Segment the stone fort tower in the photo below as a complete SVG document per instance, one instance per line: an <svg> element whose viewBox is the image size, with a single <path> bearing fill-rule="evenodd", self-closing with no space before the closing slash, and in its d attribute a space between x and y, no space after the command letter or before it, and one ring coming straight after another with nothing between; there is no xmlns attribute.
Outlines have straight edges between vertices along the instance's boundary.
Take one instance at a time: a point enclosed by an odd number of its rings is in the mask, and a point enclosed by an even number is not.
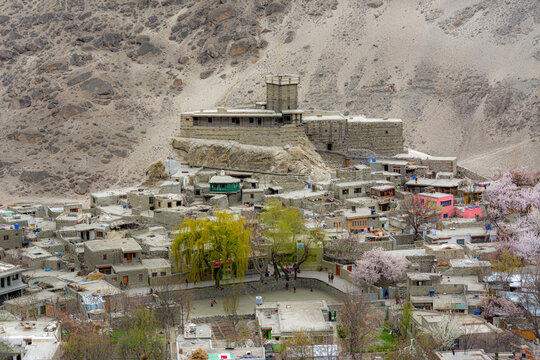
<svg viewBox="0 0 540 360"><path fill-rule="evenodd" d="M266 87L267 92L266 109L275 111L277 113L282 113L282 110L290 110L297 109L298 105L298 86L300 78L296 75L281 74L279 75L269 75L265 77Z"/></svg>

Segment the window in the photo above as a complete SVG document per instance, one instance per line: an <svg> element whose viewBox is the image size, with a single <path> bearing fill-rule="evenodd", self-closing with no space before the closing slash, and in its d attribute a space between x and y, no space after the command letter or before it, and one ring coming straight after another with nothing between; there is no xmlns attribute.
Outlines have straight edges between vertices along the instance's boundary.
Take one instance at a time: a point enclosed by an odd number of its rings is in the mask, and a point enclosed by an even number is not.
<svg viewBox="0 0 540 360"><path fill-rule="evenodd" d="M104 232L98 232L100 231L96 232L96 236L99 238L102 238L104 234L102 233Z"/></svg>
<svg viewBox="0 0 540 360"><path fill-rule="evenodd" d="M12 276L12 280L15 281L19 279L19 274L15 274Z"/></svg>
<svg viewBox="0 0 540 360"><path fill-rule="evenodd" d="M107 254L103 254L103 256L102 254L103 260L107 260Z"/></svg>
<svg viewBox="0 0 540 360"><path fill-rule="evenodd" d="M260 117L258 120L258 124L259 126L262 125L262 120Z"/></svg>
<svg viewBox="0 0 540 360"><path fill-rule="evenodd" d="M176 201L176 206L181 206L181 201Z"/></svg>
<svg viewBox="0 0 540 360"><path fill-rule="evenodd" d="M355 194L361 193L362 192L362 188L355 188L354 191Z"/></svg>
<svg viewBox="0 0 540 360"><path fill-rule="evenodd" d="M5 287L5 278L1 278L0 281L0 287L3 288Z"/></svg>
<svg viewBox="0 0 540 360"><path fill-rule="evenodd" d="M160 272L161 276L166 276L167 275L166 272L161 272L161 274Z"/></svg>
<svg viewBox="0 0 540 360"><path fill-rule="evenodd" d="M254 123L254 118L249 118L249 123L252 124Z"/></svg>
<svg viewBox="0 0 540 360"><path fill-rule="evenodd" d="M111 273L111 267L109 266L107 267L102 267L98 268L98 271L103 274L110 275Z"/></svg>
<svg viewBox="0 0 540 360"><path fill-rule="evenodd" d="M425 200L423 199L421 199L421 204L424 204L425 202Z"/></svg>
<svg viewBox="0 0 540 360"><path fill-rule="evenodd" d="M149 197L149 204L154 204L155 197L154 199L154 197Z"/></svg>
<svg viewBox="0 0 540 360"><path fill-rule="evenodd" d="M171 208L172 207L172 203L170 202L168 202L167 205L168 208Z"/></svg>
<svg viewBox="0 0 540 360"><path fill-rule="evenodd" d="M449 200L445 201L441 201L441 206L444 207L451 206L452 200Z"/></svg>
<svg viewBox="0 0 540 360"><path fill-rule="evenodd" d="M40 307L40 313L41 315L46 314L46 306L44 305Z"/></svg>
<svg viewBox="0 0 540 360"><path fill-rule="evenodd" d="M140 273L139 276L139 281L142 281L143 279L143 274Z"/></svg>
<svg viewBox="0 0 540 360"><path fill-rule="evenodd" d="M212 118L208 118L208 123L212 123L213 118L212 120Z"/></svg>
<svg viewBox="0 0 540 360"><path fill-rule="evenodd" d="M486 242L486 237L484 236L472 236L471 239L471 243L482 243Z"/></svg>
<svg viewBox="0 0 540 360"><path fill-rule="evenodd" d="M78 208L70 208L70 213L74 213L78 212Z"/></svg>
<svg viewBox="0 0 540 360"><path fill-rule="evenodd" d="M332 143L328 143L327 146L327 150L331 151L332 149Z"/></svg>
<svg viewBox="0 0 540 360"><path fill-rule="evenodd" d="M348 195L349 194L349 190L347 189L343 189L342 192L343 195Z"/></svg>
<svg viewBox="0 0 540 360"><path fill-rule="evenodd" d="M9 235L4 235L3 238L5 240L9 240Z"/></svg>
<svg viewBox="0 0 540 360"><path fill-rule="evenodd" d="M462 245L464 245L464 239L457 239L457 244Z"/></svg>
<svg viewBox="0 0 540 360"><path fill-rule="evenodd" d="M398 168L394 167L393 170L394 174L395 173L401 174L401 170L398 166Z"/></svg>
<svg viewBox="0 0 540 360"><path fill-rule="evenodd" d="M157 272L153 272L155 273L152 273L152 277L154 278L157 277Z"/></svg>

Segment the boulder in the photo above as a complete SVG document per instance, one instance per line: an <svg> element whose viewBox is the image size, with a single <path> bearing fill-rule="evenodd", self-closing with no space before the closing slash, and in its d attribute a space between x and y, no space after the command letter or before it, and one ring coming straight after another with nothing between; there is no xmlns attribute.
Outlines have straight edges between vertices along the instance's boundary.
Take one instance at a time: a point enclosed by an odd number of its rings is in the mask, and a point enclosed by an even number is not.
<svg viewBox="0 0 540 360"><path fill-rule="evenodd" d="M78 84L90 78L92 74L91 70L90 72L86 72L79 75L71 79L67 82L67 85L70 87Z"/></svg>
<svg viewBox="0 0 540 360"><path fill-rule="evenodd" d="M71 57L70 64L76 66L85 66L88 61L92 60L92 56L91 54L85 55L87 54L78 54L74 53Z"/></svg>
<svg viewBox="0 0 540 360"><path fill-rule="evenodd" d="M383 0L370 0L367 4L367 6L373 8L377 8L383 5Z"/></svg>
<svg viewBox="0 0 540 360"><path fill-rule="evenodd" d="M266 14L266 15L270 15L284 11L285 5L279 1L274 1L267 6L265 10Z"/></svg>
<svg viewBox="0 0 540 360"><path fill-rule="evenodd" d="M231 57L238 57L243 55L251 50L255 49L256 47L256 43L253 39L249 38L245 38L240 40L233 43L230 49L229 54Z"/></svg>
<svg viewBox="0 0 540 360"><path fill-rule="evenodd" d="M75 193L79 195L83 195L87 193L89 189L89 185L86 181L82 181L78 183L74 190Z"/></svg>
<svg viewBox="0 0 540 360"><path fill-rule="evenodd" d="M31 106L31 100L30 96L22 96L24 97L14 98L13 103L15 107L15 108L19 109L26 108Z"/></svg>
<svg viewBox="0 0 540 360"><path fill-rule="evenodd" d="M59 115L65 119L67 119L73 116L83 112L87 110L86 108L72 104L67 104L69 105L66 105L60 110Z"/></svg>
<svg viewBox="0 0 540 360"><path fill-rule="evenodd" d="M209 12L207 17L208 21L215 23L219 23L225 20L235 17L236 15L235 11L231 8L225 5L220 5L219 7Z"/></svg>
<svg viewBox="0 0 540 360"><path fill-rule="evenodd" d="M293 31L289 31L288 30L287 35L284 41L286 43L290 43L294 40L295 34L295 32Z"/></svg>
<svg viewBox="0 0 540 360"><path fill-rule="evenodd" d="M211 76L214 72L215 70L213 69L211 69L200 73L200 79L206 79Z"/></svg>
<svg viewBox="0 0 540 360"><path fill-rule="evenodd" d="M0 52L0 61L6 61L10 60L17 55L13 52L9 50L5 49L1 49Z"/></svg>
<svg viewBox="0 0 540 360"><path fill-rule="evenodd" d="M5 23L9 20L9 16L4 15L0 15L0 25L1 25Z"/></svg>
<svg viewBox="0 0 540 360"><path fill-rule="evenodd" d="M109 104L114 95L114 91L113 87L110 83L99 78L91 78L83 83L81 86L81 89L91 95L94 102L104 105Z"/></svg>
<svg viewBox="0 0 540 360"><path fill-rule="evenodd" d="M159 55L161 52L161 50L153 45L152 43L148 42L143 42L137 51L137 56L143 56L149 53L151 53L154 55Z"/></svg>
<svg viewBox="0 0 540 360"><path fill-rule="evenodd" d="M20 176L20 180L24 182L33 183L38 183L42 181L50 176L48 172L44 170L23 170Z"/></svg>

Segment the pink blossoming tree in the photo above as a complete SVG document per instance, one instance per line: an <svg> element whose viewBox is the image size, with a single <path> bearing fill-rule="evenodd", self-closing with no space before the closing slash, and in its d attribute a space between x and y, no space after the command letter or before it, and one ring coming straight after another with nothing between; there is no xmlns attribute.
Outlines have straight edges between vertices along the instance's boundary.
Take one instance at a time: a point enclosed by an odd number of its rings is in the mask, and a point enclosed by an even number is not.
<svg viewBox="0 0 540 360"><path fill-rule="evenodd" d="M519 307L512 301L502 297L488 296L481 299L480 305L482 308L484 317L502 316L507 317L517 315L520 311Z"/></svg>
<svg viewBox="0 0 540 360"><path fill-rule="evenodd" d="M399 279L407 267L404 260L385 251L380 247L378 247L366 252L362 255L361 259L356 261L355 268L353 272L353 278L356 283L366 283L369 285L374 285L384 280L393 281Z"/></svg>
<svg viewBox="0 0 540 360"><path fill-rule="evenodd" d="M490 224L496 229L500 247L529 260L540 253L540 184L537 177L513 171L503 173L499 179L491 183L484 194L483 199L489 203L487 217Z"/></svg>

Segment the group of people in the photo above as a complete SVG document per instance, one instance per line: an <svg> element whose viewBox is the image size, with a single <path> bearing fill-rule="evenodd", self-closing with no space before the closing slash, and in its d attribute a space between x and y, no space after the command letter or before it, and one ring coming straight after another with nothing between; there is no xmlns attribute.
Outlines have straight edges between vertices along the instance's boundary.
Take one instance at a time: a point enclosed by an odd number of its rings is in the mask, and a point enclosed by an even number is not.
<svg viewBox="0 0 540 360"><path fill-rule="evenodd" d="M334 274L331 272L329 272L328 275L328 281L329 283L333 283L334 279Z"/></svg>
<svg viewBox="0 0 540 360"><path fill-rule="evenodd" d="M214 297L212 298L210 298L210 304L212 308L215 304L217 304L216 298Z"/></svg>

